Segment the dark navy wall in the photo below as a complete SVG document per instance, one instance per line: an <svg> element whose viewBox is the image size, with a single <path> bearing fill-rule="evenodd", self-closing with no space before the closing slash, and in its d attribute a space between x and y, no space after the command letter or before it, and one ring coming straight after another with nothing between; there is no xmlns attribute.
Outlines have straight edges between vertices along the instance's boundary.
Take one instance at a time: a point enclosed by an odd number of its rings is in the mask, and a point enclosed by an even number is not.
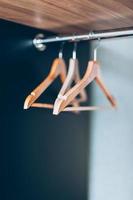
<svg viewBox="0 0 133 200"><path fill-rule="evenodd" d="M54 44L48 45L46 52L39 52L32 46L32 40L36 34L41 31L13 23L0 20L0 67L1 71L0 86L0 121L1 149L2 154L1 163L1 175L2 179L1 196L0 200L45 200L43 199L52 200L87 200L87 184L88 174L87 170L88 156L88 147L89 149L88 138L89 137L88 128L89 115L85 113L78 115L70 113L64 113L57 116L53 116L51 111L40 109L35 109L23 110L24 99L35 86L47 75L53 60L58 54L59 48L59 44ZM53 85L45 92L41 98L42 101L47 102L53 102L58 92L61 85L58 78ZM89 53L89 46L87 43L83 43L78 46L78 56L80 60L82 72L87 63ZM70 44L65 46L65 59L67 60L71 56L72 44ZM46 36L51 33L45 32Z"/></svg>

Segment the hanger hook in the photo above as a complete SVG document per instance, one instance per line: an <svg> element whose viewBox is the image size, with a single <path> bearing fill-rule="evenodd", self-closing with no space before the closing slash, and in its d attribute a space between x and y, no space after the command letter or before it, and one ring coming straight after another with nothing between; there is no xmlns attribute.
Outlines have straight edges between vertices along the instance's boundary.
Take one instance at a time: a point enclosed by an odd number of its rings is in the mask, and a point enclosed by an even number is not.
<svg viewBox="0 0 133 200"><path fill-rule="evenodd" d="M74 42L74 46L72 56L73 59L76 59L77 46L77 42Z"/></svg>
<svg viewBox="0 0 133 200"><path fill-rule="evenodd" d="M65 42L62 42L60 46L59 57L59 58L63 58L63 50Z"/></svg>
<svg viewBox="0 0 133 200"><path fill-rule="evenodd" d="M94 50L94 61L97 61L97 50L100 46L100 38L98 38L98 43Z"/></svg>

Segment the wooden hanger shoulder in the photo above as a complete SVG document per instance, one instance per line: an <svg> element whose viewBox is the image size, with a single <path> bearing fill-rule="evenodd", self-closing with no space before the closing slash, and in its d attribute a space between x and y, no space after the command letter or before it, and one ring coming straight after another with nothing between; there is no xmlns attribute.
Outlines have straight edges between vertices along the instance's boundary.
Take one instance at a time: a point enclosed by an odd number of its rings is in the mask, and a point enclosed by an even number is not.
<svg viewBox="0 0 133 200"><path fill-rule="evenodd" d="M34 89L26 99L24 103L24 109L28 109L39 97L49 86L56 78L56 77L60 75L61 81L64 82L66 75L66 67L65 63L62 58L59 58L55 59L52 65L49 75Z"/></svg>

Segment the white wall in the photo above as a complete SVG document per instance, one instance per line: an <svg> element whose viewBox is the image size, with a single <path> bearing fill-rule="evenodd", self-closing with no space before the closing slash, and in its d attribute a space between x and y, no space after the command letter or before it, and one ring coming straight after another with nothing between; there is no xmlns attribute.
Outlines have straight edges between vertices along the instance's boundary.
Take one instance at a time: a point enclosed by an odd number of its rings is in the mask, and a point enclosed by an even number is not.
<svg viewBox="0 0 133 200"><path fill-rule="evenodd" d="M88 200L133 200L133 38L129 38L124 38L103 40L100 42L100 46L98 50L98 60L101 65L103 79L113 95L115 96L118 102L118 111L105 110L107 111L97 111L92 113L91 140L90 157L89 164L90 168L89 175L89 189ZM108 103L99 89L94 83L93 86L93 104L98 105L104 105ZM93 48L96 46L97 42L92 42L92 54L93 52Z"/></svg>

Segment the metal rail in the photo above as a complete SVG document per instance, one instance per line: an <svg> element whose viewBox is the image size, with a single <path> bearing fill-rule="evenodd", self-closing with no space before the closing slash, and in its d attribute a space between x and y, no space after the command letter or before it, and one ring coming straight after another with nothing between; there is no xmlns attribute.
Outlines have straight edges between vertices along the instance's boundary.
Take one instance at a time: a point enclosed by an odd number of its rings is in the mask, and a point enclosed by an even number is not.
<svg viewBox="0 0 133 200"><path fill-rule="evenodd" d="M133 29L121 30L116 30L118 29L110 31L96 32L90 32L87 34L77 35L61 36L57 36L45 38L44 37L42 34L37 35L37 36L33 41L33 43L38 49L43 50L47 47L46 46L45 44L55 42L61 42L65 41L72 42L78 41L91 40L107 38L120 37L128 36L132 36L133 34Z"/></svg>

